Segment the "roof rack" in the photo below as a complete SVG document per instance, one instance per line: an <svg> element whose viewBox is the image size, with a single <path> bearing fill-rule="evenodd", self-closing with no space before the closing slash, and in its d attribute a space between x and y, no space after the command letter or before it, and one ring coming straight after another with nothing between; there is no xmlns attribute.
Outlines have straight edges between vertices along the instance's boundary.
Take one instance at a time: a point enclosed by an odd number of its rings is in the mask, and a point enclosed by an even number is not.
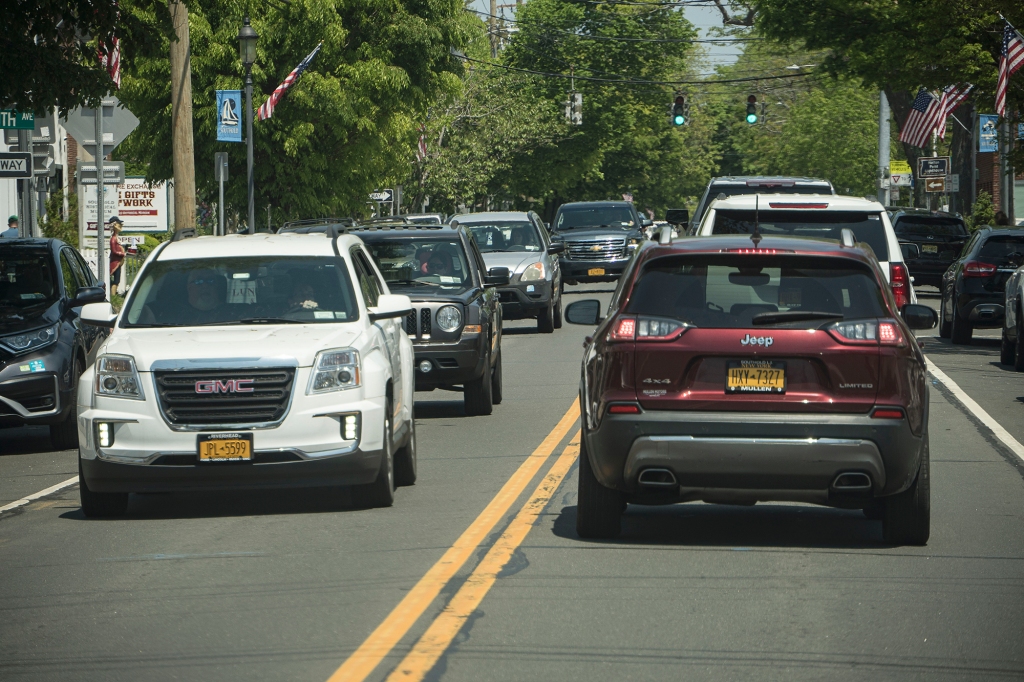
<svg viewBox="0 0 1024 682"><path fill-rule="evenodd" d="M404 216L377 216L360 222L361 225L365 225L381 223L397 223L410 224L410 221Z"/></svg>
<svg viewBox="0 0 1024 682"><path fill-rule="evenodd" d="M175 231L170 240L171 242L175 242L190 238L194 238L198 236L196 228L183 228Z"/></svg>
<svg viewBox="0 0 1024 682"><path fill-rule="evenodd" d="M287 221L278 228L278 232L283 229L322 225L329 225L334 224L351 226L356 224L356 220L351 217L340 218L328 217L316 218Z"/></svg>

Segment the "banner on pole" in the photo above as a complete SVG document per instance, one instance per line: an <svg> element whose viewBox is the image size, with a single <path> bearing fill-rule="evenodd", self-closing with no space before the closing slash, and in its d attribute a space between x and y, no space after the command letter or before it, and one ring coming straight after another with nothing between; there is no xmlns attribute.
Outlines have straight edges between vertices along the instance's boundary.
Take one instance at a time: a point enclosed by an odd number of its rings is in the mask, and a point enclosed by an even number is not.
<svg viewBox="0 0 1024 682"><path fill-rule="evenodd" d="M997 126L998 116L982 114L978 116L978 153L992 153L998 151Z"/></svg>
<svg viewBox="0 0 1024 682"><path fill-rule="evenodd" d="M217 102L217 140L224 142L242 142L241 111L241 90L216 90Z"/></svg>

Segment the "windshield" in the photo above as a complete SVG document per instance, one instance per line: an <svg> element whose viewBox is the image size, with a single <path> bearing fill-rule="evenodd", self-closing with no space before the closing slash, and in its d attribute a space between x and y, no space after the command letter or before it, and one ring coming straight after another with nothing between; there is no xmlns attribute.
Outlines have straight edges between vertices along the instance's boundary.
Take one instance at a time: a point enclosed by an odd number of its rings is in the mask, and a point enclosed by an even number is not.
<svg viewBox="0 0 1024 682"><path fill-rule="evenodd" d="M998 235L988 238L982 246L978 255L978 260L1001 267L1008 266L1016 268L1024 263L1024 231L1020 236L1012 235Z"/></svg>
<svg viewBox="0 0 1024 682"><path fill-rule="evenodd" d="M15 314L24 313L27 309L48 307L60 296L57 275L51 254L48 249L18 246L0 246L0 310Z"/></svg>
<svg viewBox="0 0 1024 682"><path fill-rule="evenodd" d="M557 231L588 227L613 227L630 228L635 226L632 210L625 206L607 206L605 207L594 207L564 208L559 211L555 224L555 230Z"/></svg>
<svg viewBox="0 0 1024 682"><path fill-rule="evenodd" d="M494 222L463 225L468 229L481 252L534 252L542 250L540 238L534 226L529 221L496 221Z"/></svg>
<svg viewBox="0 0 1024 682"><path fill-rule="evenodd" d="M699 327L712 328L739 328L751 326L755 315L778 312L823 313L819 319L775 323L803 328L817 328L827 321L881 317L887 315L882 293L872 273L866 266L844 259L791 256L751 256L724 254L664 258L653 261L641 274L631 295L628 312L671 317Z"/></svg>
<svg viewBox="0 0 1024 682"><path fill-rule="evenodd" d="M868 213L852 211L834 211L800 210L792 211L760 210L757 217L760 233L765 236L789 236L840 241L842 228L850 228L854 233L857 242L867 243L880 261L889 261L889 255L884 225L879 213ZM716 211L713 234L752 234L754 230L755 210L742 210L722 209Z"/></svg>
<svg viewBox="0 0 1024 682"><path fill-rule="evenodd" d="M463 247L460 241L451 239L440 240L405 238L366 240L366 244L391 290L435 288L454 292L464 290L472 286L472 281Z"/></svg>
<svg viewBox="0 0 1024 682"><path fill-rule="evenodd" d="M346 268L335 258L262 256L252 257L157 261L146 268L143 278L134 285L123 325L129 327L165 326L178 327L251 323L327 323L358 319L358 308Z"/></svg>
<svg viewBox="0 0 1024 682"><path fill-rule="evenodd" d="M954 219L943 219L908 217L903 217L898 219L894 226L895 235L900 238L938 236L945 237L967 237L967 231L962 221Z"/></svg>

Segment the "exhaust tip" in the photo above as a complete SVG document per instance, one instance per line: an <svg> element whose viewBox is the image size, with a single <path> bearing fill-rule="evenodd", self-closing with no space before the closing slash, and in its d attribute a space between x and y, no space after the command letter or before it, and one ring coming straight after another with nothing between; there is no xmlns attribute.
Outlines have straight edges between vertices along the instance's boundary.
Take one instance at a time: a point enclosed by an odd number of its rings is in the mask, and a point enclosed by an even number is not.
<svg viewBox="0 0 1024 682"><path fill-rule="evenodd" d="M844 491L862 491L871 489L872 483L870 476L868 474L860 472L846 472L838 475L832 485L833 489Z"/></svg>
<svg viewBox="0 0 1024 682"><path fill-rule="evenodd" d="M678 485L678 484L673 472L667 469L655 468L650 468L641 472L638 478L640 485L669 487Z"/></svg>

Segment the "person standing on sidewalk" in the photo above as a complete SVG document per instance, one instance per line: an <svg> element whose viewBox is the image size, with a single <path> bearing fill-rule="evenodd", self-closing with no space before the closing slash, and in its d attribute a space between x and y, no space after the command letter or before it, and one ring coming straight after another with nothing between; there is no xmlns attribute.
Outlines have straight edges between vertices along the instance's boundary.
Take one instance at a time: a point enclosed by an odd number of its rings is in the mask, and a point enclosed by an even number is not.
<svg viewBox="0 0 1024 682"><path fill-rule="evenodd" d="M118 238L123 227L123 223L118 216L112 216L108 222L107 225L111 232L110 245L110 255L109 259L111 290L112 294L117 292L121 276L121 268L126 252L119 242Z"/></svg>
<svg viewBox="0 0 1024 682"><path fill-rule="evenodd" d="M8 227L6 230L0 231L0 237L7 238L15 238L19 237L19 223L17 215L10 215L8 222Z"/></svg>

